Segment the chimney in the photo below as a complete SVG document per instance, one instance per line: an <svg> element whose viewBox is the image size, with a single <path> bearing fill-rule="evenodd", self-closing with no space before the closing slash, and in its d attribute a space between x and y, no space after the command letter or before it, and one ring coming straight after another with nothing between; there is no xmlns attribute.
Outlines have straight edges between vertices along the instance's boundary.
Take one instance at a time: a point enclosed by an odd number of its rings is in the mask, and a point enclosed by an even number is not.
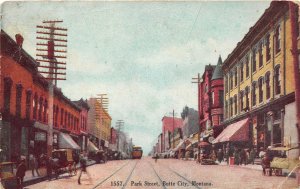
<svg viewBox="0 0 300 189"><path fill-rule="evenodd" d="M22 46L24 39L21 34L17 34L15 35L16 41L18 46L22 48Z"/></svg>

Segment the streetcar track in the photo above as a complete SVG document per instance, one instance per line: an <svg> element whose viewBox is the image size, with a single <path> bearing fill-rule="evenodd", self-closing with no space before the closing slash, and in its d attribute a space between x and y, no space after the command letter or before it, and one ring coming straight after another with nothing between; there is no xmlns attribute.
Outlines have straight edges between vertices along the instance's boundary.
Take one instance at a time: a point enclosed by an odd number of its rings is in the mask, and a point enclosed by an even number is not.
<svg viewBox="0 0 300 189"><path fill-rule="evenodd" d="M96 189L98 187L107 180L113 176L123 168L131 162L132 161L129 161L123 165L115 171L109 176L107 177L103 180L94 186L92 189Z"/></svg>
<svg viewBox="0 0 300 189"><path fill-rule="evenodd" d="M171 171L177 175L185 180L191 184L192 184L192 186L193 186L196 188L201 189L199 186L195 185L194 186L193 183L185 177L180 174L169 167L170 166L164 166L166 167Z"/></svg>
<svg viewBox="0 0 300 189"><path fill-rule="evenodd" d="M125 184L123 185L122 189L126 189L125 188L128 182L131 177L133 172L136 167L136 166L139 161L140 160L136 161L135 165L134 166L126 180Z"/></svg>
<svg viewBox="0 0 300 189"><path fill-rule="evenodd" d="M153 170L156 175L160 181L161 185L164 189L168 189L163 185L163 181L162 180L154 168L152 164L148 161L148 162L150 165L150 166Z"/></svg>

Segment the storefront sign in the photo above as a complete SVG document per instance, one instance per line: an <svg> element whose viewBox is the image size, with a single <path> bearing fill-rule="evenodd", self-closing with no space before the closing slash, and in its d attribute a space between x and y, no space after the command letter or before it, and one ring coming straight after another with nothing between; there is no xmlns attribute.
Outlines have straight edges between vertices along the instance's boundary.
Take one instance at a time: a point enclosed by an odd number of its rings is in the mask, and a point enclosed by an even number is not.
<svg viewBox="0 0 300 189"><path fill-rule="evenodd" d="M44 132L35 132L35 141L46 141L46 133Z"/></svg>

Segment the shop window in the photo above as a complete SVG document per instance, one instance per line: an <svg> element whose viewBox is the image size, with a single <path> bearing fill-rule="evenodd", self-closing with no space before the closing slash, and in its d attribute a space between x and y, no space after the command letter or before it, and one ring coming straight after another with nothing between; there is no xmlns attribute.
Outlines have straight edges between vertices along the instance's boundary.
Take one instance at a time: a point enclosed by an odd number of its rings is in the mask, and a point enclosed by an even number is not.
<svg viewBox="0 0 300 189"><path fill-rule="evenodd" d="M256 104L256 84L255 80L252 84L252 106L255 106Z"/></svg>
<svg viewBox="0 0 300 189"><path fill-rule="evenodd" d="M263 65L263 43L261 43L259 47L259 67L262 67Z"/></svg>
<svg viewBox="0 0 300 189"><path fill-rule="evenodd" d="M280 67L278 64L275 68L274 78L275 82L274 80L275 88L275 95L277 95L281 93L281 88L280 73Z"/></svg>
<svg viewBox="0 0 300 189"><path fill-rule="evenodd" d="M31 101L32 91L31 90L27 90L26 93L26 104L25 115L27 119L30 119L31 105Z"/></svg>
<svg viewBox="0 0 300 189"><path fill-rule="evenodd" d="M269 99L270 97L270 72L267 72L265 76L266 91L266 99Z"/></svg>
<svg viewBox="0 0 300 189"><path fill-rule="evenodd" d="M246 63L245 67L246 65L246 78L250 77L249 76L249 69L250 71L249 62L249 58L247 55L245 63Z"/></svg>
<svg viewBox="0 0 300 189"><path fill-rule="evenodd" d="M252 73L256 72L256 49L253 49L252 54Z"/></svg>
<svg viewBox="0 0 300 189"><path fill-rule="evenodd" d="M274 41L275 39L275 49L276 53L280 52L281 48L281 43L280 45L281 41L281 35L280 30L281 30L280 26L278 26L275 31L274 39L275 37Z"/></svg>
<svg viewBox="0 0 300 189"><path fill-rule="evenodd" d="M5 115L8 116L10 113L11 94L12 80L10 78L6 77L5 79L4 77L4 110L3 110Z"/></svg>
<svg viewBox="0 0 300 189"><path fill-rule="evenodd" d="M241 63L240 68L240 80L242 83L244 76L244 65L245 64Z"/></svg>
<svg viewBox="0 0 300 189"><path fill-rule="evenodd" d="M265 41L266 39L266 62L267 62L271 59L271 55L270 42L270 34L267 35Z"/></svg>

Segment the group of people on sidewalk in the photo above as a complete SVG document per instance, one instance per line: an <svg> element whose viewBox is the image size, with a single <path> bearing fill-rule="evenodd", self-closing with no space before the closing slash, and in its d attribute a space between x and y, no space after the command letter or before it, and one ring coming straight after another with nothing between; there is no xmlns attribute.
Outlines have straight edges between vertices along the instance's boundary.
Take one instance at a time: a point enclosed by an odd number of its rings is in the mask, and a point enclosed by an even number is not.
<svg viewBox="0 0 300 189"><path fill-rule="evenodd" d="M56 160L51 157L52 156L48 157L44 154L43 154L39 157L33 154L29 154L29 160L28 164L30 172L31 170L32 177L40 177L41 175L40 171L39 170L39 166L45 166L47 171L47 177L49 181L52 180L53 174L53 172L55 168L55 161ZM16 161L16 177L17 181L18 189L23 189L24 183L23 185L24 179L24 178L28 169L25 156L21 156L20 158L16 158L15 163ZM84 173L88 176L90 183L91 181L91 175L87 171L86 166L87 168L87 163L88 159L87 154L84 150L84 152L77 156L73 156L74 162L74 166L80 165L80 170L78 178L78 184L81 184L81 181L82 173ZM58 178L58 175L56 175L56 178Z"/></svg>

